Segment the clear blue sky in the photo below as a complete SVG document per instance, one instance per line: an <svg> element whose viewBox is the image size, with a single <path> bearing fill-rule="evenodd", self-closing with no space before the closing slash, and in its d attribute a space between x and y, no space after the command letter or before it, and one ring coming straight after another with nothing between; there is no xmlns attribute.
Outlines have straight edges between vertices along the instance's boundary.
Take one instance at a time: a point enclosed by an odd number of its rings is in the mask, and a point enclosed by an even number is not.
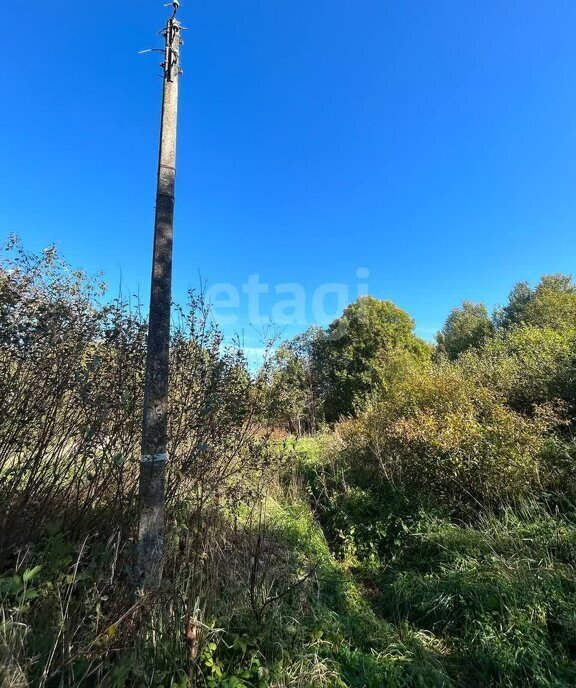
<svg viewBox="0 0 576 688"><path fill-rule="evenodd" d="M370 294L395 301L416 319L419 334L430 338L452 308L465 298L493 305L504 300L513 282L553 271L573 272L576 262L576 3L571 0L408 1L402 0L221 0L182 0L181 20L189 27L184 48L178 168L174 292L177 300L202 277L240 287L253 273L272 286L287 282L301 284L309 303L317 286L338 281L355 288L357 268L368 268ZM148 297L161 81L156 55L138 55L138 50L152 46L168 12L159 0L6 2L0 8L2 35L0 134L0 235L16 232L32 250L55 241L72 263L91 271L102 269L113 287L120 282ZM242 297L236 329L245 329L248 346L259 345ZM286 326L286 336L304 328ZM314 320L307 303L307 322Z"/></svg>

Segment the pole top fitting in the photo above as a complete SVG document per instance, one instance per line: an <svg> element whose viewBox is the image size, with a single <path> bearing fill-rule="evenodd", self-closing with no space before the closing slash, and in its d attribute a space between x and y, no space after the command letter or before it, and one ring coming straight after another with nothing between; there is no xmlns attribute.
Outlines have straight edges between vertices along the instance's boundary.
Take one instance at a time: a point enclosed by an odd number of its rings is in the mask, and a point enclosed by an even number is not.
<svg viewBox="0 0 576 688"><path fill-rule="evenodd" d="M173 12L172 17L174 18L175 17L177 12L180 7L180 3L179 0L174 0L170 3L165 4L165 7L173 6Z"/></svg>
<svg viewBox="0 0 576 688"><path fill-rule="evenodd" d="M178 0L174 0L173 4L174 8L174 12L168 20L165 29L161 32L165 39L165 59L162 65L166 81L170 82L175 81L182 72L180 65L180 46L183 42L181 36L182 27L179 21L175 17L179 4Z"/></svg>

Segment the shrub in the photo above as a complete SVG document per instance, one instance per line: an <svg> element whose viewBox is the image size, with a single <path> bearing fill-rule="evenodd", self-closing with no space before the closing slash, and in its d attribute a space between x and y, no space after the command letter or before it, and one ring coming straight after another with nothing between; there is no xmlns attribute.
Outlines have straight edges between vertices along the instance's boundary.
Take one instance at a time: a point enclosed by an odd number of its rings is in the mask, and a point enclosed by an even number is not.
<svg viewBox="0 0 576 688"><path fill-rule="evenodd" d="M250 512L256 506L271 463L265 433L255 433L262 405L261 389L250 378L241 348L223 345L222 336L212 323L201 295L191 294L186 308L175 308L171 347L170 419L166 487L166 583L155 598L143 597L135 601L132 576L146 331L147 326L139 308L121 297L107 301L104 285L67 265L52 248L36 256L11 243L0 264L0 542L0 656L5 671L0 670L0 681L43 686L71 686L186 685L201 663L199 656L221 634L206 629L206 618L224 568L224 559L217 560L232 532L238 533L239 505ZM248 671L243 658L237 662L239 687L241 672ZM256 674L258 657L249 658ZM198 643L190 640L198 628Z"/></svg>
<svg viewBox="0 0 576 688"><path fill-rule="evenodd" d="M479 350L467 352L459 360L463 370L479 384L500 392L508 403L516 410L531 414L538 405L559 400L572 404L576 401L576 331L572 328L556 329L522 325L501 332L489 341Z"/></svg>
<svg viewBox="0 0 576 688"><path fill-rule="evenodd" d="M348 422L342 428L353 470L363 473L369 482L390 483L399 489L448 507L469 510L520 500L530 494L539 480L539 458L544 446L546 422L543 418L528 419L508 408L497 393L467 377L457 365L446 363L408 372L403 381L390 389L385 397L371 402L357 420Z"/></svg>
<svg viewBox="0 0 576 688"><path fill-rule="evenodd" d="M103 536L120 526L123 538L131 536L135 518L147 324L138 307L121 298L106 301L104 284L70 268L52 248L38 256L26 253L18 243L11 243L0 266L0 495L0 560L9 561L18 547L36 539L46 523L56 519L75 537L97 526ZM223 345L221 333L212 325L201 295L191 294L186 308L178 309L172 333L170 419L166 489L169 504L191 494L203 504L215 495L237 501L253 489L246 475L265 467L269 459L264 438L257 438L253 430L261 408L260 390L251 382L241 348Z"/></svg>

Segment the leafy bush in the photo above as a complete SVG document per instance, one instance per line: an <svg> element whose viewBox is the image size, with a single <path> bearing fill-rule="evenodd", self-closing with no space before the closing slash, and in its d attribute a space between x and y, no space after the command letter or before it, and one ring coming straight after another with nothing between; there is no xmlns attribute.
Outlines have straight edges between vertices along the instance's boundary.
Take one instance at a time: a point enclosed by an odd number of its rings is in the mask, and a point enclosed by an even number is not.
<svg viewBox="0 0 576 688"><path fill-rule="evenodd" d="M508 302L503 308L497 309L494 315L494 321L497 328L505 330L523 324L554 329L572 328L576 326L576 287L571 276L560 274L544 275L534 289L526 282L520 282L516 284L509 295Z"/></svg>
<svg viewBox="0 0 576 688"><path fill-rule="evenodd" d="M349 306L325 331L315 327L281 346L268 367L261 373L267 384L270 396L268 408L269 421L298 434L317 430L324 422L333 423L346 416L354 416L369 395L376 389L386 388L403 376L405 368L430 360L433 348L414 335L414 322L408 314L389 301L382 301L365 295Z"/></svg>
<svg viewBox="0 0 576 688"><path fill-rule="evenodd" d="M57 519L79 536L95 526L105 535L120 526L125 537L130 536L135 515L142 409L146 322L137 306L120 297L106 302L104 285L69 267L52 248L38 256L25 253L18 243L9 244L0 268L0 445L0 561L11 561L15 548L34 540L47 522ZM187 309L178 309L172 336L172 365L167 496L169 503L190 494L207 501L215 494L238 500L251 489L244 473L262 468L268 460L264 439L255 437L254 423L260 412L261 395L247 373L244 355L239 347L222 347L222 336L211 323L201 295L191 294Z"/></svg>
<svg viewBox="0 0 576 688"><path fill-rule="evenodd" d="M491 507L526 497L539 482L539 459L544 447L547 424L544 418L528 419L510 409L497 393L467 377L457 365L445 363L410 371L384 398L372 402L358 418L341 427L354 471L365 473L367 482L390 483L399 489L438 504L463 510Z"/></svg>
<svg viewBox="0 0 576 688"><path fill-rule="evenodd" d="M532 413L537 405L560 400L572 405L576 400L576 330L568 327L560 330L529 325L521 325L502 332L486 343L481 349L468 352L461 357L460 363L464 371L480 384L500 392L511 407L521 412Z"/></svg>
<svg viewBox="0 0 576 688"><path fill-rule="evenodd" d="M15 243L8 245L0 266L0 503L1 651L12 680L30 681L34 685L77 685L81 678L89 685L179 685L198 664L200 645L189 646L186 633L197 608L212 592L205 579L208 544L218 531L214 514L237 514L240 503L255 506L271 460L265 433L256 434L256 423L261 413L261 390L249 377L241 348L223 345L222 336L212 324L201 296L191 294L188 307L176 310L171 349L172 371L170 405L169 460L166 479L167 586L159 600L146 598L134 603L132 578L146 324L138 307L123 298L106 301L104 286L68 266L52 248L35 257ZM30 570L38 574L32 587ZM138 635L138 623L148 630Z"/></svg>

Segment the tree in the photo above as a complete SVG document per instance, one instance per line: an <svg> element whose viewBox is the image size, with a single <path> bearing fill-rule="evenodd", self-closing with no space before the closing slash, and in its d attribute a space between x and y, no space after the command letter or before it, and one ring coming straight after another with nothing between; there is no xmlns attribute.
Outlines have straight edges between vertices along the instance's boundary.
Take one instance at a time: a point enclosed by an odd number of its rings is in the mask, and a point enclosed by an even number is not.
<svg viewBox="0 0 576 688"><path fill-rule="evenodd" d="M390 301L381 301L367 295L348 306L341 317L336 319L323 334L314 341L313 350L314 366L317 371L321 371L318 381L320 391L324 401L324 411L327 422L333 422L343 416L352 415L369 394L377 389L385 388L392 378L398 375L405 365L413 361L429 358L431 349L426 343L414 335L414 322L407 313L396 306Z"/></svg>
<svg viewBox="0 0 576 688"><path fill-rule="evenodd" d="M494 328L485 305L481 303L473 303L469 301L463 301L462 306L452 310L442 330L438 333L437 338L439 350L444 352L450 359L454 360L463 352L471 348L478 348L484 341L493 332Z"/></svg>
<svg viewBox="0 0 576 688"><path fill-rule="evenodd" d="M524 312L524 320L527 324L539 327L548 327L554 329L572 328L576 327L576 288L571 277L565 275L557 274L542 277L534 292L533 296L526 306Z"/></svg>
<svg viewBox="0 0 576 688"><path fill-rule="evenodd" d="M495 319L497 326L503 329L507 329L520 324L532 325L538 327L550 327L554 329L561 329L565 327L576 327L576 287L571 276L560 274L544 275L534 290L525 281L516 284L509 297L508 304L496 312Z"/></svg>
<svg viewBox="0 0 576 688"><path fill-rule="evenodd" d="M312 327L302 334L282 344L276 353L269 368L265 373L268 377L269 402L268 407L268 417L273 423L285 426L292 432L298 435L308 432L315 432L318 428L320 416L320 400L318 394L317 373L315 369L313 353L314 343L321 333L320 328Z"/></svg>
<svg viewBox="0 0 576 688"><path fill-rule="evenodd" d="M468 376L477 382L501 394L512 408L526 414L531 414L537 407L560 400L573 408L576 401L576 332L571 328L556 329L526 325L518 325L512 329L500 331L479 350L471 350L459 358L458 363Z"/></svg>
<svg viewBox="0 0 576 688"><path fill-rule="evenodd" d="M516 284L510 293L508 299L508 304L502 308L496 310L494 318L498 328L507 329L523 321L525 310L528 304L532 299L534 294L528 282L523 281Z"/></svg>

